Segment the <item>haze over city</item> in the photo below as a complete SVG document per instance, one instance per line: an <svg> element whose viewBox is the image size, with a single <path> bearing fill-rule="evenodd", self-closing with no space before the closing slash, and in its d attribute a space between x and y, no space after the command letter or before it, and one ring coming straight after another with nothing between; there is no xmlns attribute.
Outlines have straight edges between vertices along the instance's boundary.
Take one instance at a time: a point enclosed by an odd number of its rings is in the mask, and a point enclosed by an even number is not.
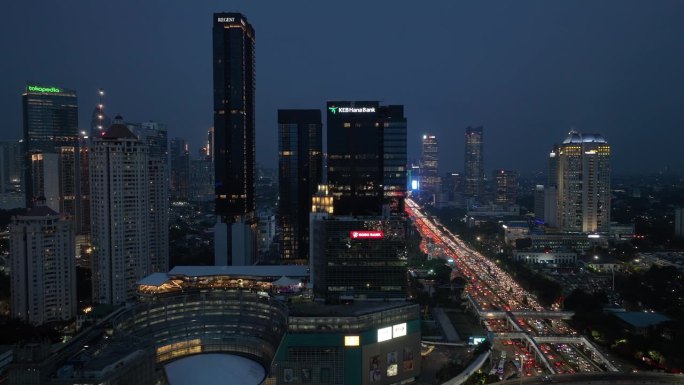
<svg viewBox="0 0 684 385"><path fill-rule="evenodd" d="M327 100L374 100L405 105L408 124L408 157L420 157L419 135L430 131L440 139L440 172L463 170L463 133L468 124L485 126L486 169L506 167L525 173L543 171L549 148L574 128L582 132L601 132L613 145L613 171L617 174L681 170L684 160L675 156L684 137L681 127L684 120L684 24L680 23L684 5L681 1L534 2L530 1L418 4L406 1L321 3L152 1L146 2L120 1L105 4L71 1L55 3L8 2L2 6L3 85L0 95L4 113L2 139L21 137L20 95L27 81L42 82L77 90L79 99L79 126L87 129L100 86L106 89L108 115L121 114L131 121L153 120L168 124L171 136L182 136L191 143L193 153L201 146L212 121L211 98L211 13L220 10L243 12L257 31L256 161L273 168L277 161L277 108L322 108Z"/></svg>

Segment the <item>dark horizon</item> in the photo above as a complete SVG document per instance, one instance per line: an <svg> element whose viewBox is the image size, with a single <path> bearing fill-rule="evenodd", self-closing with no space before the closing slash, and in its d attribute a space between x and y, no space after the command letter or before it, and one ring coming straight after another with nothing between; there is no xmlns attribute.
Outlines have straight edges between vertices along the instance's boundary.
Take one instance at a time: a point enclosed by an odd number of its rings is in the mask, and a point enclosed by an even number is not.
<svg viewBox="0 0 684 385"><path fill-rule="evenodd" d="M643 2L631 1L540 3L530 1L459 4L443 3L417 6L410 2L352 3L342 7L331 4L273 4L265 7L243 2L231 8L246 15L256 32L256 162L272 168L277 164L277 110L291 108L324 108L327 100L379 100L384 104L403 104L407 110L409 159L420 157L420 135L429 132L437 135L440 149L440 173L463 170L465 128L470 125L484 126L485 169L503 168L521 171L522 175L545 170L548 151L572 129L603 134L613 148L612 167L615 174L684 170L684 159L674 156L684 135L680 127L684 121L684 25L679 20L684 4L678 1ZM124 1L113 4L69 3L33 5L11 3L4 6L2 32L8 56L0 65L6 80L0 94L5 119L0 140L21 138L21 95L27 80L77 90L79 98L79 128L87 129L100 86L106 90L106 110L110 117L120 113L128 122L153 120L168 124L170 137L184 137L190 144L194 157L212 123L211 19L214 12L231 10L220 4L190 4L178 1L138 3Z"/></svg>

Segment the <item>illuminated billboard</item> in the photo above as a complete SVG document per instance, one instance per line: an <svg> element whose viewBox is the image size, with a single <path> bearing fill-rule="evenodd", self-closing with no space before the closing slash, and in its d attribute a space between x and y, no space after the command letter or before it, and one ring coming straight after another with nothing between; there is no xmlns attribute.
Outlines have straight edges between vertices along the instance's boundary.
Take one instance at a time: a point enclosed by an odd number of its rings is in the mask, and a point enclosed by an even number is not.
<svg viewBox="0 0 684 385"><path fill-rule="evenodd" d="M27 86L28 91L32 92L53 93L60 93L61 91L62 90L56 87L47 87L31 85Z"/></svg>
<svg viewBox="0 0 684 385"><path fill-rule="evenodd" d="M378 342L382 342L393 339L392 338L392 328L391 326L383 328L379 329L378 330Z"/></svg>
<svg viewBox="0 0 684 385"><path fill-rule="evenodd" d="M411 189L414 190L418 190L419 188L419 181L414 179L414 180L411 181Z"/></svg>
<svg viewBox="0 0 684 385"><path fill-rule="evenodd" d="M393 326L393 338L404 336L407 334L407 327L406 323L402 323Z"/></svg>
<svg viewBox="0 0 684 385"><path fill-rule="evenodd" d="M384 238L384 232L382 231L359 230L353 230L355 231L350 231L350 238L353 239L380 239Z"/></svg>

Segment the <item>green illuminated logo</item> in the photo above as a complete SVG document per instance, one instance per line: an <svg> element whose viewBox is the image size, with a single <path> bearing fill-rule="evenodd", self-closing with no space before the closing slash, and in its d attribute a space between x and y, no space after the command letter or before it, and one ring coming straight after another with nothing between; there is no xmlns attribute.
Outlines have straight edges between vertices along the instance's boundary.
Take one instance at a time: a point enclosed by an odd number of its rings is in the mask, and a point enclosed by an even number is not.
<svg viewBox="0 0 684 385"><path fill-rule="evenodd" d="M60 93L61 91L62 90L56 87L50 87L34 86L30 85L27 87L29 92L30 91L34 92L53 93Z"/></svg>
<svg viewBox="0 0 684 385"><path fill-rule="evenodd" d="M338 107L334 107L334 106L332 107L328 107L329 110L334 114L336 114Z"/></svg>

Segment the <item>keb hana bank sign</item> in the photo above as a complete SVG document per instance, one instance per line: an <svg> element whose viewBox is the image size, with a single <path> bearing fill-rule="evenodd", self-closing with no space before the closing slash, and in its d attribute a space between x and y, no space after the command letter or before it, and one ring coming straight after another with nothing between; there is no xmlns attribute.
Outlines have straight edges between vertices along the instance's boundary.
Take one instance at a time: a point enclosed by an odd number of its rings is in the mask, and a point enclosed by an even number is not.
<svg viewBox="0 0 684 385"><path fill-rule="evenodd" d="M354 230L356 231L350 231L350 238L353 239L380 239L384 238L384 232L382 231L359 230Z"/></svg>

